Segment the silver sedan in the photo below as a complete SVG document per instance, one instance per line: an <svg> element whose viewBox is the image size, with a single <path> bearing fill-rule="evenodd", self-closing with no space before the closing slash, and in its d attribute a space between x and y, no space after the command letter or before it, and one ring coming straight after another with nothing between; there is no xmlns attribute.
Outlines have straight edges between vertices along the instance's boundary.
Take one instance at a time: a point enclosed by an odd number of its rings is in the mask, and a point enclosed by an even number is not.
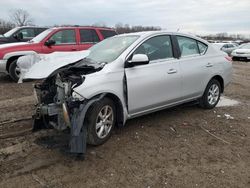
<svg viewBox="0 0 250 188"><path fill-rule="evenodd" d="M213 47L210 43L195 36L179 33L157 31L155 32L146 32L126 34L119 35L105 40L93 46L85 56L80 60L73 59L71 63L63 64L63 60L61 57L56 65L56 59L49 63L36 63L24 77L24 79L38 79L45 78L44 82L35 86L38 101L34 125L36 129L50 126L62 130L67 128L71 128L71 139L70 143L72 152L80 153L84 152L85 145L81 143L86 139L87 143L94 145L99 145L108 140L115 125L122 126L125 124L126 120L191 101L197 101L202 108L211 109L216 106L224 89L230 83L232 76L232 64L229 57L223 52ZM70 59L68 54L67 61ZM58 66L61 62L62 67Z"/></svg>

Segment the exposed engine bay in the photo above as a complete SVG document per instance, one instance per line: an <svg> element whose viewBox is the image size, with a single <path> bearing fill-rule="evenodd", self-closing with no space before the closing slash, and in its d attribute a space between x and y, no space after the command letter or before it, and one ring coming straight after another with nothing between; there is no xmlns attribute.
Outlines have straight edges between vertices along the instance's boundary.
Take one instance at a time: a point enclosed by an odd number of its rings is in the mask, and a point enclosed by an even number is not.
<svg viewBox="0 0 250 188"><path fill-rule="evenodd" d="M61 68L52 73L52 74L41 83L34 84L34 92L36 100L36 111L33 117L34 121L33 128L35 130L50 128L54 128L58 130L64 130L70 127L71 134L70 147L70 151L74 153L84 153L86 148L86 141L84 140L86 136L86 130L84 131L83 123L85 115L89 106L94 102L100 98L88 100L83 97L79 97L80 94L76 93L73 89L84 83L85 75L93 73L101 70L105 65L105 63L97 63L85 58L75 63Z"/></svg>

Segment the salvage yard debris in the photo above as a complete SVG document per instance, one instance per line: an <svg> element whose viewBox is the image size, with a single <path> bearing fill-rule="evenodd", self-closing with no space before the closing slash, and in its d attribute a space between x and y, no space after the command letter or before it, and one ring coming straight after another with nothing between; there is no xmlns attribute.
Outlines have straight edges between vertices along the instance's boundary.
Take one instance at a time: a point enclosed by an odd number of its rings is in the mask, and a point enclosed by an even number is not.
<svg viewBox="0 0 250 188"><path fill-rule="evenodd" d="M213 137L223 142L223 143L230 144L231 144L231 143L219 137L212 133L201 125L198 125L200 128Z"/></svg>
<svg viewBox="0 0 250 188"><path fill-rule="evenodd" d="M229 114L225 114L223 115L227 118L225 119L234 119L234 117L233 117Z"/></svg>

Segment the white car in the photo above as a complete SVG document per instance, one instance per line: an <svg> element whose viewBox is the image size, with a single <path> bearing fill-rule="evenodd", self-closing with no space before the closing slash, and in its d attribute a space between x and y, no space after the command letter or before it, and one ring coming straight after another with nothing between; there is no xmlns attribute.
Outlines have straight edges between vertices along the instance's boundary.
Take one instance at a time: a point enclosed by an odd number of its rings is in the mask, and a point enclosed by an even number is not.
<svg viewBox="0 0 250 188"><path fill-rule="evenodd" d="M238 48L238 45L233 43L215 43L213 44L221 50L225 52L229 55L231 55L232 51Z"/></svg>
<svg viewBox="0 0 250 188"><path fill-rule="evenodd" d="M231 54L232 58L234 61L241 60L245 61L250 60L250 43L248 43L240 45L238 49L234 50Z"/></svg>
<svg viewBox="0 0 250 188"><path fill-rule="evenodd" d="M35 85L37 100L37 109L34 118L34 129L53 127L60 130L71 129L70 143L71 152L78 153L84 153L86 148L86 142L93 145L99 145L108 140L115 125L123 126L127 120L136 117L191 101L197 101L202 108L210 109L216 106L225 87L230 83L232 76L232 64L229 57L223 52L216 49L208 42L200 38L186 34L158 31L147 32L124 34L109 38L93 46L81 56L74 54L71 60L69 53L66 57L60 55L58 59L54 58L48 58L34 64L29 70L25 71L24 80L33 79L45 79L42 83Z"/></svg>

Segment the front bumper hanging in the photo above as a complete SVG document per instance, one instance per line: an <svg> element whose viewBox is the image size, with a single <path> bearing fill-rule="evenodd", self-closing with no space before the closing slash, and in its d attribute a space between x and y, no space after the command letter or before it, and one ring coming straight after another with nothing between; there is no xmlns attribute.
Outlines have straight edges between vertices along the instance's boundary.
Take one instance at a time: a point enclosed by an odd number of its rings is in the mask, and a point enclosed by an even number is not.
<svg viewBox="0 0 250 188"><path fill-rule="evenodd" d="M102 99L106 94L102 94L89 100L84 100L79 104L75 106L75 102L71 103L67 103L65 102L61 104L56 104L54 103L45 105L45 104L37 106L36 113L33 117L33 129L34 131L42 129L54 128L58 130L65 130L66 128L70 128L70 139L69 144L71 153L80 154L86 154L87 136L87 126L84 122L85 117L88 110L91 105L96 102Z"/></svg>

